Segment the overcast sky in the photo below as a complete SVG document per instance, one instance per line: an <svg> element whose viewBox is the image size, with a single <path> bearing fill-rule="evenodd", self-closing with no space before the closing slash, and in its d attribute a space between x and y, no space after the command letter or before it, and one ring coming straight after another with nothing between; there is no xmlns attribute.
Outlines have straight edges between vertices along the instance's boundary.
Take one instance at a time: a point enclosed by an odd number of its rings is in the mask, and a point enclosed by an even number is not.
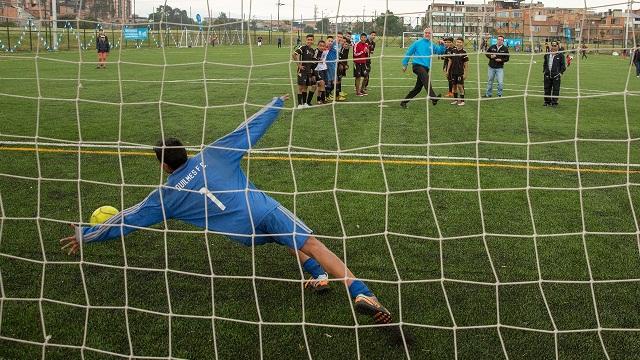
<svg viewBox="0 0 640 360"><path fill-rule="evenodd" d="M280 19L291 19L294 13L294 3L295 5L295 18L314 19L314 5L318 5L318 13L316 17L320 18L323 9L325 16L335 16L338 11L340 15L361 15L364 11L366 15L373 15L375 10L379 13L387 8L387 1L383 0L299 0L280 0L284 5L280 9ZM190 6L193 18L198 12L204 17L208 12L208 6L213 17L217 17L220 12L230 13L232 17L239 17L241 12L241 2L243 1L245 17L249 17L249 4L251 4L251 17L269 19L271 14L276 19L277 9L277 0L167 0L167 5L189 11ZM418 0L388 0L388 9L395 13L412 13L423 12L432 1ZM164 4L164 0L135 0L135 12L142 16L146 16L159 6ZM625 0L586 0L587 7L606 5L601 9L614 8L626 8ZM584 0L548 0L543 2L546 7L578 7L582 8L586 5ZM483 1L474 0L467 0L467 3L483 3ZM638 8L640 4L636 3L633 8ZM454 2L450 1L435 1L438 2Z"/></svg>

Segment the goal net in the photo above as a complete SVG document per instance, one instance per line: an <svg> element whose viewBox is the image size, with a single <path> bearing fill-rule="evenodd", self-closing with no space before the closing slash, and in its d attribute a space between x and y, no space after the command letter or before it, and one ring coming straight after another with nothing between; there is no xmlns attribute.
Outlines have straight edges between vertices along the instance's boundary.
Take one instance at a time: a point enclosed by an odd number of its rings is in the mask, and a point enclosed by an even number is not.
<svg viewBox="0 0 640 360"><path fill-rule="evenodd" d="M406 48L410 46L415 41L420 39L423 35L422 31L418 32L403 32L402 35L402 48Z"/></svg>
<svg viewBox="0 0 640 360"><path fill-rule="evenodd" d="M570 8L559 2L367 2L366 10L345 1L314 12L305 1L275 5L249 1L192 4L202 17L200 25L178 3L146 8L155 21L146 24L104 16L59 20L55 28L46 14L27 8L0 20L0 140L0 318L0 358L85 359L288 358L625 359L640 354L640 94L639 5L633 1L615 5L592 1ZM324 79L334 85L324 104L317 103L322 86L299 88L298 64L291 55L313 33L312 47L346 32L377 34L366 73L365 85L356 86L352 45L345 73ZM392 324L377 325L376 318L360 314L343 279L330 276L328 293L311 292L305 265L276 242L304 234L307 228L377 296L393 317ZM89 229L91 214L103 205L121 210L95 232L116 232L114 239L82 243L73 256L59 242L76 232L69 224ZM176 183L156 158L155 146L172 138L180 139L189 156L203 159ZM275 198L293 231L265 231L249 198ZM206 167L211 176L193 204L172 202L166 195L180 191ZM222 200L238 193L249 212L229 217L236 227L216 228L212 224L235 208ZM423 39L425 26L432 29L433 56L417 53L405 63L405 47ZM441 36L463 36L465 53L441 58ZM236 158L245 175L226 173L222 158L204 156L203 151ZM263 132L254 133L255 121L271 111L279 115ZM111 45L103 63L95 49L103 34ZM309 106L299 105L298 92L314 91ZM238 144L214 142L239 130ZM81 16L103 11L86 1ZM281 107L272 98L291 94ZM445 76L444 58L456 69ZM130 214L140 214L140 218L121 223ZM435 99L424 89L433 86Z"/></svg>

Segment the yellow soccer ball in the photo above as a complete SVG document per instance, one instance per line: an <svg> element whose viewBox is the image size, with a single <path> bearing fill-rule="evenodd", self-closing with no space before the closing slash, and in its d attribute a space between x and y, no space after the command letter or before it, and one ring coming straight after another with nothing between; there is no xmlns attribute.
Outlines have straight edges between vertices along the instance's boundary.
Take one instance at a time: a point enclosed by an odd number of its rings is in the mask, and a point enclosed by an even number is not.
<svg viewBox="0 0 640 360"><path fill-rule="evenodd" d="M101 206L93 212L90 218L90 225L93 226L103 223L113 216L119 213L117 209L111 206Z"/></svg>

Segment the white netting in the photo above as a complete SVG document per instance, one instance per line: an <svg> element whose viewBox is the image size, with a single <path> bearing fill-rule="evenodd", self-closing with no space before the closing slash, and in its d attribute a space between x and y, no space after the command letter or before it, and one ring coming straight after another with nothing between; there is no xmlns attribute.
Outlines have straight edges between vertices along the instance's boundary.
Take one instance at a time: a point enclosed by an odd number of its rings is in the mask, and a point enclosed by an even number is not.
<svg viewBox="0 0 640 360"><path fill-rule="evenodd" d="M30 22L0 57L0 95L4 115L0 115L0 148L6 155L0 179L0 357L84 357L152 358L249 357L358 357L552 358L577 357L634 358L640 326L637 310L640 281L640 228L638 217L640 162L639 90L630 62L640 15L634 2L592 6L573 11L581 33L599 37L596 44L570 30L562 55L574 55L561 91L559 109L543 109L542 54L534 51L542 42L565 38L555 19L556 36L539 37L543 7L533 3L496 10L496 2L464 10L432 3L426 8L396 14L388 0L370 20L344 14L342 1L330 9L333 26L325 32L376 30L379 38L372 62L369 97L304 109L295 108L296 74L291 52L304 37L295 0L287 16L289 31L284 35L281 23L269 23L269 33L257 34L252 1L245 2L247 18L204 26L161 22L144 26L150 31L147 50L139 40L129 45L113 23L106 32L114 45L105 73L92 74L94 31L82 33L80 20L66 22L52 50L46 27ZM163 221L158 226L141 228L135 245L128 236L102 245L83 245L77 258L62 255L55 237L68 222L85 223L94 208L106 201L123 210L165 183L161 168L148 169L155 137L185 136L189 150L196 153L258 111L270 96L293 93L274 128L244 160L246 177L301 218L388 306L403 331L413 332L417 343L388 348L370 320L357 315L343 284L332 281L333 296L322 300L305 291L303 267L270 246L239 249L219 234ZM464 35L470 62L465 113L441 99L436 108L421 94L404 110L398 106L414 77L400 75L403 53L415 30L430 25L435 32ZM486 98L486 46L506 27L521 47L506 65L505 96ZM447 85L440 75L440 60L432 57L431 83L444 93ZM604 40L619 19L623 22L622 44ZM31 53L22 47L29 32L34 32ZM455 21L437 30L448 13L456 13ZM343 91L353 92L350 73L343 81ZM153 130L136 129L136 118L146 125L155 123ZM619 17L602 9L623 5ZM580 56L584 42L594 63ZM278 36L288 51L274 52ZM274 48L255 46L257 35ZM35 119L32 127L13 119ZM387 35L390 22L402 27ZM206 4L211 20L214 4ZM152 73L150 80L136 72ZM524 21L513 27L513 17Z"/></svg>

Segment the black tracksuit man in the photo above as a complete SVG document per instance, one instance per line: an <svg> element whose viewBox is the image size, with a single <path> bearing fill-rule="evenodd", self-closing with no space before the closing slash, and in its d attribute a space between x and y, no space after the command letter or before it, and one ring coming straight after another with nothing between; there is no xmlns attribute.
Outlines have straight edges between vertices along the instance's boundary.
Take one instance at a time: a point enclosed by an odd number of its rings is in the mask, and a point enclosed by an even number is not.
<svg viewBox="0 0 640 360"><path fill-rule="evenodd" d="M544 91L545 95L544 102L544 106L556 106L558 103L558 98L560 89L561 77L566 69L565 59L562 53L557 53L558 45L553 43L551 44L551 52L544 55L543 71L544 75Z"/></svg>

